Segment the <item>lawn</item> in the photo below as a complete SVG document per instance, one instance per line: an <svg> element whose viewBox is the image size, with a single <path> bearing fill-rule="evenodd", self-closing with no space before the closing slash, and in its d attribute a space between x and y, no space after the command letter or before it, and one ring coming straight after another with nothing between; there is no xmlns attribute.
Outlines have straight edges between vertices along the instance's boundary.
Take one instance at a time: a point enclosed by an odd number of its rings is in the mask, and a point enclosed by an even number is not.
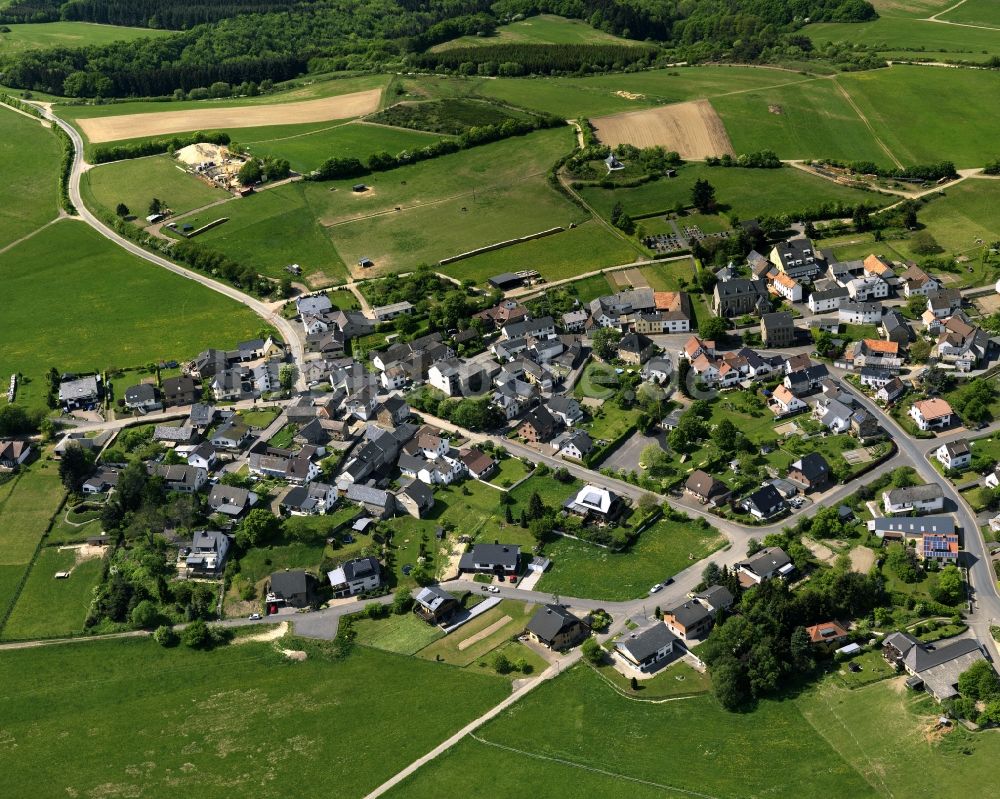
<svg viewBox="0 0 1000 799"><path fill-rule="evenodd" d="M261 319L238 303L124 252L82 223L67 220L56 224L0 256L0 277L7 303L0 329L4 344L0 354L0 375L21 372L41 385L49 366L63 372L118 368L146 364L163 359L187 360L208 346L231 348L238 342L252 337L265 326ZM58 309L55 319L40 311L39 298L44 298L45 307Z"/></svg>
<svg viewBox="0 0 1000 799"><path fill-rule="evenodd" d="M642 268L642 273L654 291L677 291L687 287L694 281L695 271L692 260L687 257L682 259L650 265ZM686 224L686 220L683 218L678 222L682 225Z"/></svg>
<svg viewBox="0 0 1000 799"><path fill-rule="evenodd" d="M620 38L592 27L584 21L547 14L541 14L498 27L494 35L488 37L464 36L433 47L430 51L435 52L462 47L474 47L496 44L634 44L639 45L644 43Z"/></svg>
<svg viewBox="0 0 1000 799"><path fill-rule="evenodd" d="M840 92L835 80L820 79L807 82L714 98L713 105L725 124L736 153L771 149L782 158L832 158L873 161L890 165L885 153L878 145L871 132Z"/></svg>
<svg viewBox="0 0 1000 799"><path fill-rule="evenodd" d="M240 575L253 583L257 583L275 572L287 569L304 569L315 573L324 558L324 546L314 545L297 542L266 547L256 547L249 550L240 560Z"/></svg>
<svg viewBox="0 0 1000 799"><path fill-rule="evenodd" d="M271 408L263 408L255 410L245 410L237 412L244 424L253 429L266 429L279 416L279 411Z"/></svg>
<svg viewBox="0 0 1000 799"><path fill-rule="evenodd" d="M57 217L59 207L58 167L60 154L59 140L38 122L4 107L0 107L0 173L4 176L0 190L0 250Z"/></svg>
<svg viewBox="0 0 1000 799"><path fill-rule="evenodd" d="M3 639L29 639L64 635L81 632L93 595L93 589L100 581L103 565L101 558L90 558L77 564L76 551L46 547L40 553L33 566L13 612L2 632ZM55 572L72 570L69 579L54 579Z"/></svg>
<svg viewBox="0 0 1000 799"><path fill-rule="evenodd" d="M247 643L210 652L163 648L148 640L126 639L1 653L0 664L5 676L2 703L7 750L0 780L0 791L5 796L103 794L110 789L120 795L167 797L183 792L207 799L272 792L267 786L280 785L282 795L306 795L321 783L336 784L339 795L361 797L509 694L509 681L491 675L465 672L359 646L346 659L333 657L329 643L293 642L309 656L302 662L288 662L269 644ZM39 790L38 774L44 773L46 788ZM331 735L331 720L336 720L337 735Z"/></svg>
<svg viewBox="0 0 1000 799"><path fill-rule="evenodd" d="M564 288L572 289L581 305L587 305L595 298L615 292L618 288L611 275L607 273L602 273L575 281Z"/></svg>
<svg viewBox="0 0 1000 799"><path fill-rule="evenodd" d="M704 797L831 796L865 799L879 796L806 720L794 701L764 702L752 713L741 714L724 712L710 695L660 704L637 702L618 695L593 670L581 665L538 689L480 729L476 734L417 772L388 796L415 799L443 796L465 774L475 773L482 781L494 782L509 773L529 774L533 793L555 799L583 796L615 795L673 797L695 794ZM869 724L885 724L885 717L872 715ZM670 756L667 751L683 749L684 756ZM510 748L498 750L489 744Z"/></svg>
<svg viewBox="0 0 1000 799"><path fill-rule="evenodd" d="M14 591L48 526L49 521L62 499L64 490L58 476L57 466L52 462L39 460L22 471L12 480L0 487L0 518L3 522L0 526L0 618L5 613L14 597Z"/></svg>
<svg viewBox="0 0 1000 799"><path fill-rule="evenodd" d="M418 658L443 662L464 667L485 656L523 630L538 606L529 603L512 600L503 600L496 606L484 612L449 635L440 638L418 652ZM477 640L461 649L461 644L476 635L498 624L506 617L507 621L485 637Z"/></svg>
<svg viewBox="0 0 1000 799"><path fill-rule="evenodd" d="M938 69L915 66L899 66L891 69L843 74L836 79L848 91L889 148L904 164L929 163L947 159L954 161L957 168L979 167L997 156L992 136L995 126L995 114L989 110L1000 105L1000 84L989 71L957 69ZM962 135L955 136L954 119L962 119ZM995 35L1000 52L1000 30Z"/></svg>
<svg viewBox="0 0 1000 799"><path fill-rule="evenodd" d="M527 464L519 458L512 457L508 457L501 460L497 472L488 482L503 487L508 487L516 483L529 475L533 469L533 466Z"/></svg>
<svg viewBox="0 0 1000 799"><path fill-rule="evenodd" d="M510 269L512 263L520 269L535 269L549 281L564 279L590 271L633 262L644 256L638 246L617 236L597 220L589 219L573 228L553 235L464 259L440 267L441 272L463 280L470 279L482 285L489 277ZM602 293L609 293L605 283Z"/></svg>
<svg viewBox="0 0 1000 799"><path fill-rule="evenodd" d="M275 448L288 449L292 447L293 439L299 428L297 424L286 424L268 441L268 445Z"/></svg>
<svg viewBox="0 0 1000 799"><path fill-rule="evenodd" d="M608 403L590 412L590 419L582 425L594 441L612 441L622 435L627 431L635 427L642 412L637 408L623 410L613 403Z"/></svg>
<svg viewBox="0 0 1000 799"><path fill-rule="evenodd" d="M552 568L540 579L539 590L560 594L616 601L639 598L647 594L650 586L676 574L721 547L726 541L714 528L703 529L698 523L683 523L661 520L640 534L637 542L625 552L617 553L588 543L567 538L559 538L545 547L545 555L552 560ZM650 607L656 604L656 597L650 597Z"/></svg>
<svg viewBox="0 0 1000 799"><path fill-rule="evenodd" d="M631 681L615 669L609 662L598 667L599 673L616 686L629 694L645 700L669 698L707 693L710 689L710 679L706 673L699 672L683 661L678 661L664 669L651 679L639 681L639 691L632 691Z"/></svg>
<svg viewBox="0 0 1000 799"><path fill-rule="evenodd" d="M141 38L160 37L173 33L172 31L77 22L58 21L35 24L11 24L6 26L11 30L6 33L0 33L0 52L7 56L31 50L61 48L75 48L104 45L119 41L130 41Z"/></svg>
<svg viewBox="0 0 1000 799"><path fill-rule="evenodd" d="M176 160L166 154L148 158L125 160L97 166L84 173L81 184L88 205L95 203L113 212L119 203L124 203L140 225L144 226L151 200L155 197L176 214L181 214L220 200L232 199L232 195L222 189L211 186L200 178L184 171ZM214 209L217 216L226 215L225 205Z"/></svg>
<svg viewBox="0 0 1000 799"><path fill-rule="evenodd" d="M385 619L375 620L360 617L353 625L357 643L386 651L407 655L411 655L442 637L443 633L439 627L427 623L411 612L401 615L392 615Z"/></svg>
<svg viewBox="0 0 1000 799"><path fill-rule="evenodd" d="M673 211L679 203L688 206L691 201L691 191L696 179L706 179L716 190L716 198L722 211L742 219L749 219L764 215L792 214L817 207L825 202L866 203L876 206L886 205L890 200L883 195L846 187L791 167L771 170L710 167L703 164L688 164L677 170L677 177L649 182L636 188L619 189L583 188L580 195L602 215L609 215L616 202L620 202L625 211L634 217ZM678 221L682 226L688 223L686 217Z"/></svg>

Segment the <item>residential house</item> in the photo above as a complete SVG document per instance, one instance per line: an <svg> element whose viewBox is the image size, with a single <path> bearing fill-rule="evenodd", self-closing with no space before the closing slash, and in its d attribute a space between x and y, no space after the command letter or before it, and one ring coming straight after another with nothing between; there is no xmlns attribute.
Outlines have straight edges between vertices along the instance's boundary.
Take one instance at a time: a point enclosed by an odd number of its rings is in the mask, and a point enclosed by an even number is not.
<svg viewBox="0 0 1000 799"><path fill-rule="evenodd" d="M800 399L793 394L786 386L782 384L775 389L769 404L772 411L776 416L787 416L805 410L808 406Z"/></svg>
<svg viewBox="0 0 1000 799"><path fill-rule="evenodd" d="M739 502L740 506L753 517L759 520L769 519L781 512L785 509L785 502L781 495L773 485L767 484L761 487Z"/></svg>
<svg viewBox="0 0 1000 799"><path fill-rule="evenodd" d="M763 313L760 325L761 335L764 346L769 347L782 347L791 346L795 339L795 330L794 323L791 313L787 312Z"/></svg>
<svg viewBox="0 0 1000 799"><path fill-rule="evenodd" d="M792 463L789 468L788 479L802 488L807 492L825 487L832 478L829 465L819 452L810 452Z"/></svg>
<svg viewBox="0 0 1000 799"><path fill-rule="evenodd" d="M552 317L547 316L535 319L524 319L514 322L508 321L501 329L502 334L505 339L528 338L544 339L556 336L555 322Z"/></svg>
<svg viewBox="0 0 1000 799"><path fill-rule="evenodd" d="M583 430L573 430L562 434L553 441L553 446L560 457L583 461L594 448L594 444L588 433Z"/></svg>
<svg viewBox="0 0 1000 799"><path fill-rule="evenodd" d="M614 327L620 330L630 325L634 320L634 315L652 312L657 308L653 290L647 287L635 289L625 290L612 295L601 296L591 301L589 307L592 321L596 325L602 327Z"/></svg>
<svg viewBox="0 0 1000 799"><path fill-rule="evenodd" d="M907 319L899 311L887 310L880 323L880 331L885 340L894 342L901 347L907 347L915 338L915 334Z"/></svg>
<svg viewBox="0 0 1000 799"><path fill-rule="evenodd" d="M247 425L243 422L241 417L234 415L229 421L218 428L214 433L210 441L213 446L220 449L235 450L241 449L250 437L251 433Z"/></svg>
<svg viewBox="0 0 1000 799"><path fill-rule="evenodd" d="M651 339L639 333L628 333L618 343L617 352L618 358L627 363L638 365L642 365L654 355L657 349Z"/></svg>
<svg viewBox="0 0 1000 799"><path fill-rule="evenodd" d="M325 514L332 510L338 499L336 486L325 483L315 481L303 486L294 486L285 494L280 503L281 510L290 515L307 516Z"/></svg>
<svg viewBox="0 0 1000 799"><path fill-rule="evenodd" d="M876 392L883 387L896 379L896 375L891 371L886 370L879 368L866 366L861 368L859 375L859 380L861 385Z"/></svg>
<svg viewBox="0 0 1000 799"><path fill-rule="evenodd" d="M858 277L851 280L846 284L851 300L858 302L866 302L884 299L889 296L889 284L881 278L876 276Z"/></svg>
<svg viewBox="0 0 1000 799"><path fill-rule="evenodd" d="M109 469L101 466L90 478L83 483L82 488L82 492L89 495L105 493L116 487L118 480L119 472L113 469Z"/></svg>
<svg viewBox="0 0 1000 799"><path fill-rule="evenodd" d="M563 314L562 321L563 329L569 332L583 332L589 315L587 311L582 309L578 309Z"/></svg>
<svg viewBox="0 0 1000 799"><path fill-rule="evenodd" d="M381 565L376 558L370 556L348 560L326 574L332 589L334 598L342 598L355 595L376 589L381 585Z"/></svg>
<svg viewBox="0 0 1000 799"><path fill-rule="evenodd" d="M387 491L370 486L351 483L347 488L345 494L346 500L361 505L370 516L377 519L386 519L396 515L396 501L394 495Z"/></svg>
<svg viewBox="0 0 1000 799"><path fill-rule="evenodd" d="M883 433L875 416L864 409L858 408L851 416L851 433L863 443L871 439L882 437Z"/></svg>
<svg viewBox="0 0 1000 799"><path fill-rule="evenodd" d="M813 647L823 648L827 651L833 650L849 640L850 634L844 626L835 620L804 628Z"/></svg>
<svg viewBox="0 0 1000 799"><path fill-rule="evenodd" d="M863 260L864 274L870 276L877 276L887 281L894 276L894 270L891 264L881 257L875 254L871 254Z"/></svg>
<svg viewBox="0 0 1000 799"><path fill-rule="evenodd" d="M459 396L462 392L461 378L463 366L462 362L454 358L435 362L428 371L428 380L429 384L443 393L447 396Z"/></svg>
<svg viewBox="0 0 1000 799"><path fill-rule="evenodd" d="M274 612L280 606L303 608L308 606L312 603L315 593L315 578L303 570L286 570L274 573L269 577L266 588L265 600L269 608L269 612Z"/></svg>
<svg viewBox="0 0 1000 799"><path fill-rule="evenodd" d="M957 564L960 550L958 534L952 533L924 533L921 538L919 557L925 561L929 560L947 564Z"/></svg>
<svg viewBox="0 0 1000 799"><path fill-rule="evenodd" d="M770 302L766 279L751 280L745 279L735 279L721 283L717 283L713 291L713 298L712 309L716 315L725 318L729 318L746 314L768 312L770 308Z"/></svg>
<svg viewBox="0 0 1000 799"><path fill-rule="evenodd" d="M214 406L206 403L195 402L191 407L188 424L200 433L204 433L206 429L212 425L216 416L216 410Z"/></svg>
<svg viewBox="0 0 1000 799"><path fill-rule="evenodd" d="M944 507L944 497L943 490L939 484L931 483L922 485L898 488L883 492L883 507L886 515L921 513L941 511Z"/></svg>
<svg viewBox="0 0 1000 799"><path fill-rule="evenodd" d="M862 261L855 260L844 262L837 262L830 265L830 277L839 284L846 287L850 281L864 275L864 265Z"/></svg>
<svg viewBox="0 0 1000 799"><path fill-rule="evenodd" d="M518 545L494 543L495 544L476 544L460 557L459 571L491 574L502 577L516 575L519 565L520 549Z"/></svg>
<svg viewBox="0 0 1000 799"><path fill-rule="evenodd" d="M460 450L459 457L470 475L477 480L488 480L496 473L499 467L499 461L491 455L478 448L474 447Z"/></svg>
<svg viewBox="0 0 1000 799"><path fill-rule="evenodd" d="M920 430L925 431L933 429L942 429L949 426L952 422L953 412L948 402L939 398L932 398L914 402L909 411L910 416Z"/></svg>
<svg viewBox="0 0 1000 799"><path fill-rule="evenodd" d="M216 401L238 400L244 394L244 372L242 367L234 367L225 369L215 374L212 378L209 387Z"/></svg>
<svg viewBox="0 0 1000 799"><path fill-rule="evenodd" d="M744 561L735 564L739 574L741 584L752 585L761 583L771 579L788 576L795 568L790 557L779 547L766 547L753 556Z"/></svg>
<svg viewBox="0 0 1000 799"><path fill-rule="evenodd" d="M687 341L683 349L679 354L681 358L688 360L692 362L703 355L709 359L716 359L715 341L703 341L697 336L691 336Z"/></svg>
<svg viewBox="0 0 1000 799"><path fill-rule="evenodd" d="M526 630L528 638L553 650L566 650L590 636L590 628L585 622L570 612L565 606L554 604L546 604L537 610L527 625Z"/></svg>
<svg viewBox="0 0 1000 799"><path fill-rule="evenodd" d="M545 404L551 415L560 420L564 426L570 427L583 421L584 419L584 413L578 400L570 396L555 395Z"/></svg>
<svg viewBox="0 0 1000 799"><path fill-rule="evenodd" d="M433 491L425 482L412 478L408 483L400 488L396 493L396 502L400 508L414 518L421 519L433 508L435 502Z"/></svg>
<svg viewBox="0 0 1000 799"><path fill-rule="evenodd" d="M682 640L689 641L701 639L708 635L714 623L714 615L709 608L694 599L689 599L663 611L662 619L668 630Z"/></svg>
<svg viewBox="0 0 1000 799"><path fill-rule="evenodd" d="M617 494L605 488L591 484L586 484L573 496L566 500L563 508L570 513L580 517L587 523L606 524L617 520L625 508L625 504Z"/></svg>
<svg viewBox="0 0 1000 799"><path fill-rule="evenodd" d="M914 264L910 264L906 270L899 275L899 279L904 291L904 295L908 298L912 296L927 296L930 292L937 291L940 287L940 282Z"/></svg>
<svg viewBox="0 0 1000 799"><path fill-rule="evenodd" d="M970 324L960 311L947 319L941 328L934 353L942 362L952 364L959 371L969 371L981 361L987 358L991 345L990 337L985 331Z"/></svg>
<svg viewBox="0 0 1000 799"><path fill-rule="evenodd" d="M103 394L100 375L90 375L80 378L71 377L61 380L58 392L58 399L61 406L67 412L79 409L85 409L90 408L99 402Z"/></svg>
<svg viewBox="0 0 1000 799"><path fill-rule="evenodd" d="M222 532L211 530L194 531L192 545L185 558L185 570L188 576L216 576L224 570L225 562L230 546L230 538Z"/></svg>
<svg viewBox="0 0 1000 799"><path fill-rule="evenodd" d="M187 459L188 465L203 469L210 473L213 470L218 460L216 452L210 443L204 442L198 446L188 454Z"/></svg>
<svg viewBox="0 0 1000 799"><path fill-rule="evenodd" d="M981 646L974 638L959 639L945 644L932 645L924 644L904 632L894 632L883 639L882 650L884 659L898 670L905 671L910 677L907 681L908 686L915 689L923 688L939 702L958 697L958 677L976 663L985 659Z"/></svg>
<svg viewBox="0 0 1000 799"><path fill-rule="evenodd" d="M154 477L162 478L165 490L169 492L176 492L192 494L200 490L207 480L207 471L186 465L172 465L148 463L147 472Z"/></svg>
<svg viewBox="0 0 1000 799"><path fill-rule="evenodd" d="M518 435L529 443L536 444L549 441L555 434L558 424L555 419L544 406L539 406L528 411L517 430Z"/></svg>
<svg viewBox="0 0 1000 799"><path fill-rule="evenodd" d="M124 397L125 407L131 410L140 411L144 413L161 409L163 406L159 398L159 393L157 388L153 384L143 383L128 388L125 392Z"/></svg>
<svg viewBox="0 0 1000 799"><path fill-rule="evenodd" d="M383 322L390 321L400 316L411 314L414 310L414 306L409 301L402 301L381 306L372 307L372 315L377 322Z"/></svg>
<svg viewBox="0 0 1000 799"><path fill-rule="evenodd" d="M713 614L717 614L723 611L729 610L735 601L733 595L726 587L719 585L713 585L696 595L695 599L710 610Z"/></svg>
<svg viewBox="0 0 1000 799"><path fill-rule="evenodd" d="M346 415L354 417L363 421L366 421L374 416L378 403L377 392L372 388L367 386L350 395L345 399L344 406Z"/></svg>
<svg viewBox="0 0 1000 799"><path fill-rule="evenodd" d="M315 447L307 446L296 452L271 448L267 448L262 452L251 452L248 458L248 469L251 474L280 479L298 485L304 485L316 479L320 474L320 468L312 459L318 452Z"/></svg>
<svg viewBox="0 0 1000 799"><path fill-rule="evenodd" d="M446 621L458 611L461 607L459 600L453 595L437 585L422 587L414 598L413 611L425 621L432 624L440 624Z"/></svg>
<svg viewBox="0 0 1000 799"><path fill-rule="evenodd" d="M836 284L831 281L823 281L815 284L814 289L808 298L807 305L812 313L822 313L837 310L843 302L848 300L849 292L847 288Z"/></svg>
<svg viewBox="0 0 1000 799"><path fill-rule="evenodd" d="M968 468L971 463L972 454L967 440L963 439L943 444L935 451L935 457L947 470L963 470Z"/></svg>
<svg viewBox="0 0 1000 799"><path fill-rule="evenodd" d="M903 540L910 539L917 540L926 533L934 533L946 535L954 534L956 529L953 517L944 515L918 517L882 517L868 521L867 526L869 531L874 533L881 540Z"/></svg>
<svg viewBox="0 0 1000 799"><path fill-rule="evenodd" d="M259 498L257 494L245 488L217 483L212 486L208 500L208 506L213 513L219 513L234 518L240 517L256 504Z"/></svg>
<svg viewBox="0 0 1000 799"><path fill-rule="evenodd" d="M653 356L643 367L641 374L642 378L647 381L653 382L659 385L664 385L668 382L673 371L673 365L669 358L665 357L657 357Z"/></svg>
<svg viewBox="0 0 1000 799"><path fill-rule="evenodd" d="M895 401L906 393L907 385L898 377L896 377L876 391L875 398L880 402L887 405Z"/></svg>
<svg viewBox="0 0 1000 799"><path fill-rule="evenodd" d="M7 470L15 470L22 465L27 463L34 453L31 441L0 439L0 467Z"/></svg>
<svg viewBox="0 0 1000 799"><path fill-rule="evenodd" d="M781 271L774 275L771 286L775 293L782 297L789 302L801 302L803 295L802 285L797 281Z"/></svg>
<svg viewBox="0 0 1000 799"><path fill-rule="evenodd" d="M874 339L865 339L855 344L853 352L853 365L856 370L866 367L889 371L897 371L902 367L903 359L899 344L893 341Z"/></svg>
<svg viewBox="0 0 1000 799"><path fill-rule="evenodd" d="M961 292L957 289L939 289L936 291L932 291L927 294L927 310L931 312L936 319L945 319L951 316L960 310L962 305L962 297Z"/></svg>
<svg viewBox="0 0 1000 799"><path fill-rule="evenodd" d="M681 333L690 331L693 315L690 299L686 292L655 291L654 296L654 305L657 313L653 315L640 315L635 324L637 332L650 333ZM647 323L644 318L656 316L659 329L654 329L655 325L649 329L642 329Z"/></svg>
<svg viewBox="0 0 1000 799"><path fill-rule="evenodd" d="M804 237L800 237L787 240L774 246L771 251L769 258L771 262L779 271L800 282L809 283L826 268L826 264L821 254L815 250L811 241Z"/></svg>
<svg viewBox="0 0 1000 799"><path fill-rule="evenodd" d="M627 632L615 642L615 654L630 666L644 673L654 671L661 662L673 653L674 644L677 639L664 623L656 623L643 630Z"/></svg>
<svg viewBox="0 0 1000 799"><path fill-rule="evenodd" d="M825 398L816 402L813 408L812 416L831 432L837 434L846 432L851 427L851 418L855 410L839 399Z"/></svg>
<svg viewBox="0 0 1000 799"><path fill-rule="evenodd" d="M716 506L728 503L732 496L732 492L726 484L703 470L697 469L691 473L685 483L684 492L697 500L702 504L709 504Z"/></svg>
<svg viewBox="0 0 1000 799"><path fill-rule="evenodd" d="M883 311L882 304L878 302L862 302L846 301L841 303L838 310L838 319L841 324L864 325L880 323Z"/></svg>

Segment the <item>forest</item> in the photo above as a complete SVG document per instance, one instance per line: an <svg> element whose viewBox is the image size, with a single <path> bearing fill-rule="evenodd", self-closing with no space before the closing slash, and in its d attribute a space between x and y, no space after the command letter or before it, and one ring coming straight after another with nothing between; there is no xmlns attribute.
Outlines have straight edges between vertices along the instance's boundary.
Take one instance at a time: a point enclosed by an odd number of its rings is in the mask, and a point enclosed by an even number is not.
<svg viewBox="0 0 1000 799"><path fill-rule="evenodd" d="M876 12L867 0L705 0L696 4L674 0L503 0L492 5L483 0L320 0L292 3L279 0L230 0L217 6L147 0L73 0L58 7L49 0L17 0L0 11L0 22L67 19L187 28L171 36L87 47L29 51L0 59L0 81L13 87L79 97L136 97L165 96L222 81L234 84L249 81L284 80L309 71L435 67L454 68L489 58L477 48L440 54L424 53L432 45L463 35L484 35L518 15L548 12L580 19L601 30L650 42L650 47L626 51L613 45L579 48L555 45L517 46L508 55L500 45L491 58L517 64L524 73L552 71L547 59L557 59L558 71L619 69L639 59L651 59L659 44L670 57L697 62L712 59L748 62L807 57L812 44L798 32L804 20L851 22L875 18Z"/></svg>

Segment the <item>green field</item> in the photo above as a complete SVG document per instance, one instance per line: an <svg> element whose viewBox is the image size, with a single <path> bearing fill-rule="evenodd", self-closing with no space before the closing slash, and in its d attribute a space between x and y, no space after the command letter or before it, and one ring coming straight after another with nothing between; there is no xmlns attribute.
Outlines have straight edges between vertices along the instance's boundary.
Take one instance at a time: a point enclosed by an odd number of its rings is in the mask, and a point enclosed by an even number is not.
<svg viewBox="0 0 1000 799"><path fill-rule="evenodd" d="M6 26L10 29L10 33L0 33L0 57L7 56L30 50L60 48L73 48L104 45L113 42L170 35L172 31L75 22L60 21L37 24L13 24Z"/></svg>
<svg viewBox="0 0 1000 799"><path fill-rule="evenodd" d="M545 547L545 555L553 561L552 569L544 575L538 589L559 594L582 596L613 601L633 599L646 595L650 586L672 576L725 544L725 539L714 529L703 530L697 524L660 521L639 535L637 542L625 552L615 553L587 543L561 537Z"/></svg>
<svg viewBox="0 0 1000 799"><path fill-rule="evenodd" d="M494 783L509 773L530 774L533 793L554 799L584 796L682 797L691 793L703 797L829 796L865 799L879 795L806 720L795 701L762 703L753 713L739 714L724 712L712 697L702 696L661 704L635 702L619 695L588 667L581 666L542 686L441 757L426 766L388 795L410 799L448 795L448 787L465 774L475 773L483 782ZM871 716L869 724L886 724L886 718Z"/></svg>
<svg viewBox="0 0 1000 799"><path fill-rule="evenodd" d="M235 142L247 145L251 153L257 156L271 155L288 159L293 170L304 173L314 170L329 157L356 157L364 163L374 153L385 151L393 155L426 146L442 138L434 134L352 121L336 123L316 123L265 128L234 129L231 133Z"/></svg>
<svg viewBox="0 0 1000 799"><path fill-rule="evenodd" d="M624 210L634 217L651 213L672 211L678 203L690 204L692 186L698 178L708 180L716 190L716 198L722 211L747 220L762 215L790 214L817 207L824 202L865 203L880 206L892 201L885 195L846 187L791 167L770 170L711 167L701 164L688 164L677 170L677 177L649 182L638 187L617 189L583 188L579 194L597 211L607 217L616 202L620 202Z"/></svg>
<svg viewBox="0 0 1000 799"><path fill-rule="evenodd" d="M53 463L38 460L9 481L0 486L0 517L4 521L0 527L0 614L5 613L14 597L14 593L47 527L49 521L62 499L64 490L58 476L58 469Z"/></svg>
<svg viewBox="0 0 1000 799"><path fill-rule="evenodd" d="M439 638L418 652L418 657L464 667L483 657L514 636L522 632L538 607L530 603L511 600L504 600L494 607L484 612L449 635ZM505 619L505 623L485 637L461 647L466 640L498 624Z"/></svg>
<svg viewBox="0 0 1000 799"><path fill-rule="evenodd" d="M863 23L820 23L807 26L802 31L820 48L828 42L867 46L885 55L897 50L902 58L925 58L945 60L978 60L981 53L1000 54L1000 30L990 30L929 22L918 19L884 16L877 20ZM990 0L984 0L982 8L991 5ZM957 21L953 15L947 15L946 20Z"/></svg>
<svg viewBox="0 0 1000 799"><path fill-rule="evenodd" d="M79 221L62 221L0 256L0 276L7 301L0 332L4 345L0 353L0 374L20 372L41 384L43 375L52 365L65 372L142 365L161 359L188 358L207 346L229 347L255 334L264 324L252 312L194 282L183 279L124 252ZM55 309L52 319L41 308Z"/></svg>
<svg viewBox="0 0 1000 799"><path fill-rule="evenodd" d="M97 166L84 173L81 183L81 190L88 205L96 203L112 211L123 201L139 224L144 225L151 200L157 198L176 214L181 214L217 201L232 198L231 194L187 172L169 155L121 161ZM216 208L219 215L226 213L225 207Z"/></svg>
<svg viewBox="0 0 1000 799"><path fill-rule="evenodd" d="M308 653L307 661L290 663L269 644L245 643L206 653L183 648L163 649L151 641L130 639L0 653L0 666L6 676L0 695L6 744L5 767L0 774L0 793L6 796L108 795L176 796L179 791L206 798L270 793L279 784L282 795L306 796L319 784L335 784L340 796L362 796L510 693L508 680L360 647L341 660L324 654L329 645L302 642L291 645ZM45 773L45 786L39 786L38 774Z"/></svg>
<svg viewBox="0 0 1000 799"><path fill-rule="evenodd" d="M431 48L432 53L460 47L470 47L498 44L644 44L615 36L596 29L583 21L546 14L540 14L499 27L494 35L486 37L464 36Z"/></svg>
<svg viewBox="0 0 1000 799"><path fill-rule="evenodd" d="M0 250L55 218L59 211L58 165L61 149L57 138L31 118L0 106L0 173L3 177L0 193Z"/></svg>
<svg viewBox="0 0 1000 799"><path fill-rule="evenodd" d="M536 269L549 281L567 278L586 272L635 261L643 256L635 246L621 239L598 221L591 219L574 228L549 237L534 240L448 264L440 268L441 272L463 280L470 279L482 285L489 277L508 270L514 262L518 269Z"/></svg>
<svg viewBox="0 0 1000 799"><path fill-rule="evenodd" d="M983 166L987 161L996 158L996 147L994 139L995 115L990 109L1000 105L1000 84L992 72L979 70L943 69L914 66L899 66L891 69L840 75L837 80L849 92L890 150L904 163L932 163L946 158L954 161L958 168ZM956 135L955 119L962 119L961 135Z"/></svg>
<svg viewBox="0 0 1000 799"><path fill-rule="evenodd" d="M377 620L362 618L354 622L353 628L357 636L357 643L383 650L400 654L411 655L443 636L441 629L435 625L429 624L411 612L401 615L392 615L385 619Z"/></svg>
<svg viewBox="0 0 1000 799"><path fill-rule="evenodd" d="M985 26L995 28L1000 34L1000 7L992 0L967 0L939 17L949 22Z"/></svg>
<svg viewBox="0 0 1000 799"><path fill-rule="evenodd" d="M932 199L919 213L919 220L947 252L957 255L964 252L970 255L982 249L982 245L977 244L977 239L989 243L1000 239L1000 181L974 178L944 190L944 197ZM906 252L910 251L903 242Z"/></svg>
<svg viewBox="0 0 1000 799"><path fill-rule="evenodd" d="M850 160L870 160L888 165L886 155L858 115L839 91L835 81L826 78L773 88L732 94L714 98L712 104L722 119L736 152L741 153L770 149L785 159L832 158Z"/></svg>
<svg viewBox="0 0 1000 799"><path fill-rule="evenodd" d="M1 633L4 639L27 639L66 635L82 631L93 594L93 589L99 582L102 571L102 558L90 558L77 564L75 549L61 550L47 546L40 553L33 566L13 612ZM55 572L72 570L69 579L54 579Z"/></svg>

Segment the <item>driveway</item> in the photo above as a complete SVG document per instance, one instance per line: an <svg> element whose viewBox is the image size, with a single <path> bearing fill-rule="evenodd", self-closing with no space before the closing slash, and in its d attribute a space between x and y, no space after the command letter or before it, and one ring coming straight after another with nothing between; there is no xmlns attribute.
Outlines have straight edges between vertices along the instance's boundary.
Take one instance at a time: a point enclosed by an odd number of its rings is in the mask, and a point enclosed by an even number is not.
<svg viewBox="0 0 1000 799"><path fill-rule="evenodd" d="M630 437L600 464L600 468L610 468L616 471L622 469L626 471L639 471L639 462L642 451L650 444L657 444L666 449L666 434L662 433L652 436L636 433Z"/></svg>

